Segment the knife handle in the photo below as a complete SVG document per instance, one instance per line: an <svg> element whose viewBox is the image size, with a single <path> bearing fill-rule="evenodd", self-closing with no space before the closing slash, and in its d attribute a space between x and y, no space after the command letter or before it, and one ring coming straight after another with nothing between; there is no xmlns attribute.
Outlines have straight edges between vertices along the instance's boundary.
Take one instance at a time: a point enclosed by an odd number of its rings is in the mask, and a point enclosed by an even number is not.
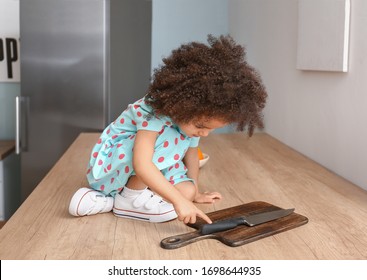
<svg viewBox="0 0 367 280"><path fill-rule="evenodd" d="M231 218L233 219L228 219L210 224L206 224L202 226L201 230L201 234L205 235L213 233L228 230L237 227L237 226L245 223L243 218Z"/></svg>
<svg viewBox="0 0 367 280"><path fill-rule="evenodd" d="M208 236L202 235L199 231L195 231L193 232L189 232L187 233L174 236L168 237L162 240L160 244L162 248L167 249L174 249L179 248L200 240L206 239L215 238L215 236Z"/></svg>

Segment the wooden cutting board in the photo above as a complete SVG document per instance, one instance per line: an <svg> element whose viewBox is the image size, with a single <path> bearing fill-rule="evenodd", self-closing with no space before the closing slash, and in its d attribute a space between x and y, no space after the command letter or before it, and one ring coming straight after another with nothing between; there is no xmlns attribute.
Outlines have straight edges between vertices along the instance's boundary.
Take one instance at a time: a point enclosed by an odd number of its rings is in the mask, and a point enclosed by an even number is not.
<svg viewBox="0 0 367 280"><path fill-rule="evenodd" d="M175 249L203 239L215 239L229 246L236 247L288 230L298 227L307 223L308 222L308 218L294 212L288 216L252 227L241 225L233 229L206 235L202 235L200 232L201 228L205 221L199 218L195 224L188 224L188 226L195 228L196 231L191 232L166 238L161 241L161 247L165 249ZM257 201L246 204L236 206L209 213L207 214L213 222L215 222L226 219L255 214L282 209L281 208L265 202Z"/></svg>

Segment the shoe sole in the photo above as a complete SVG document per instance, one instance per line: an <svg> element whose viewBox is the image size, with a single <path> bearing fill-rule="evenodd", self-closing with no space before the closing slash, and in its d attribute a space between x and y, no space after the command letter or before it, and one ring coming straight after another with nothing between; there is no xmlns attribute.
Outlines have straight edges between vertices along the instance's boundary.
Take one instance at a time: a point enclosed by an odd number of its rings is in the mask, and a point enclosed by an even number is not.
<svg viewBox="0 0 367 280"><path fill-rule="evenodd" d="M86 214L82 215L81 216L78 212L79 206L84 197L88 194L88 193L93 191L92 189L88 190L81 188L74 194L71 200L69 208L69 213L72 215L77 217L86 216ZM71 210L72 208L73 210L73 211Z"/></svg>
<svg viewBox="0 0 367 280"><path fill-rule="evenodd" d="M156 214L149 214L141 212L134 211L121 209L113 207L113 211L114 215L118 217L134 219L144 221L155 223L157 223L169 221L174 219L178 217L176 213L173 209L164 213Z"/></svg>

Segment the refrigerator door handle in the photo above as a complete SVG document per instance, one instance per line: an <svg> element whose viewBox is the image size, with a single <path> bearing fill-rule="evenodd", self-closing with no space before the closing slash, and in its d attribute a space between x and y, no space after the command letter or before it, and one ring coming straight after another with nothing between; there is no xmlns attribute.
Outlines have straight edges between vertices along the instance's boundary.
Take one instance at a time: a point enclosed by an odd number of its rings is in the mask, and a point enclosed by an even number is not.
<svg viewBox="0 0 367 280"><path fill-rule="evenodd" d="M21 149L20 146L21 145L20 142L21 134L20 129L21 123L20 125L21 113L21 98L22 97L18 96L16 98L16 135L15 152L16 154L20 154Z"/></svg>
<svg viewBox="0 0 367 280"><path fill-rule="evenodd" d="M27 139L28 122L29 106L29 97L21 96L17 96L16 99L16 134L15 153L19 155L22 151L26 151L28 150Z"/></svg>

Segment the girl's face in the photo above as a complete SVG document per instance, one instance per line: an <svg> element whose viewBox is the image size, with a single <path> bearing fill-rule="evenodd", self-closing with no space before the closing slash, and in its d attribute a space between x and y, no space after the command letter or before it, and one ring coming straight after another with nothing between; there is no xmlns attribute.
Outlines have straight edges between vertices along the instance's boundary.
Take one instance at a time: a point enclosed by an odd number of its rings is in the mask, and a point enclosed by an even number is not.
<svg viewBox="0 0 367 280"><path fill-rule="evenodd" d="M228 123L223 121L224 120L216 119L200 119L196 121L195 121L185 124L178 124L181 130L189 137L205 137L209 135L209 133L218 128L224 127L224 126L228 125Z"/></svg>

